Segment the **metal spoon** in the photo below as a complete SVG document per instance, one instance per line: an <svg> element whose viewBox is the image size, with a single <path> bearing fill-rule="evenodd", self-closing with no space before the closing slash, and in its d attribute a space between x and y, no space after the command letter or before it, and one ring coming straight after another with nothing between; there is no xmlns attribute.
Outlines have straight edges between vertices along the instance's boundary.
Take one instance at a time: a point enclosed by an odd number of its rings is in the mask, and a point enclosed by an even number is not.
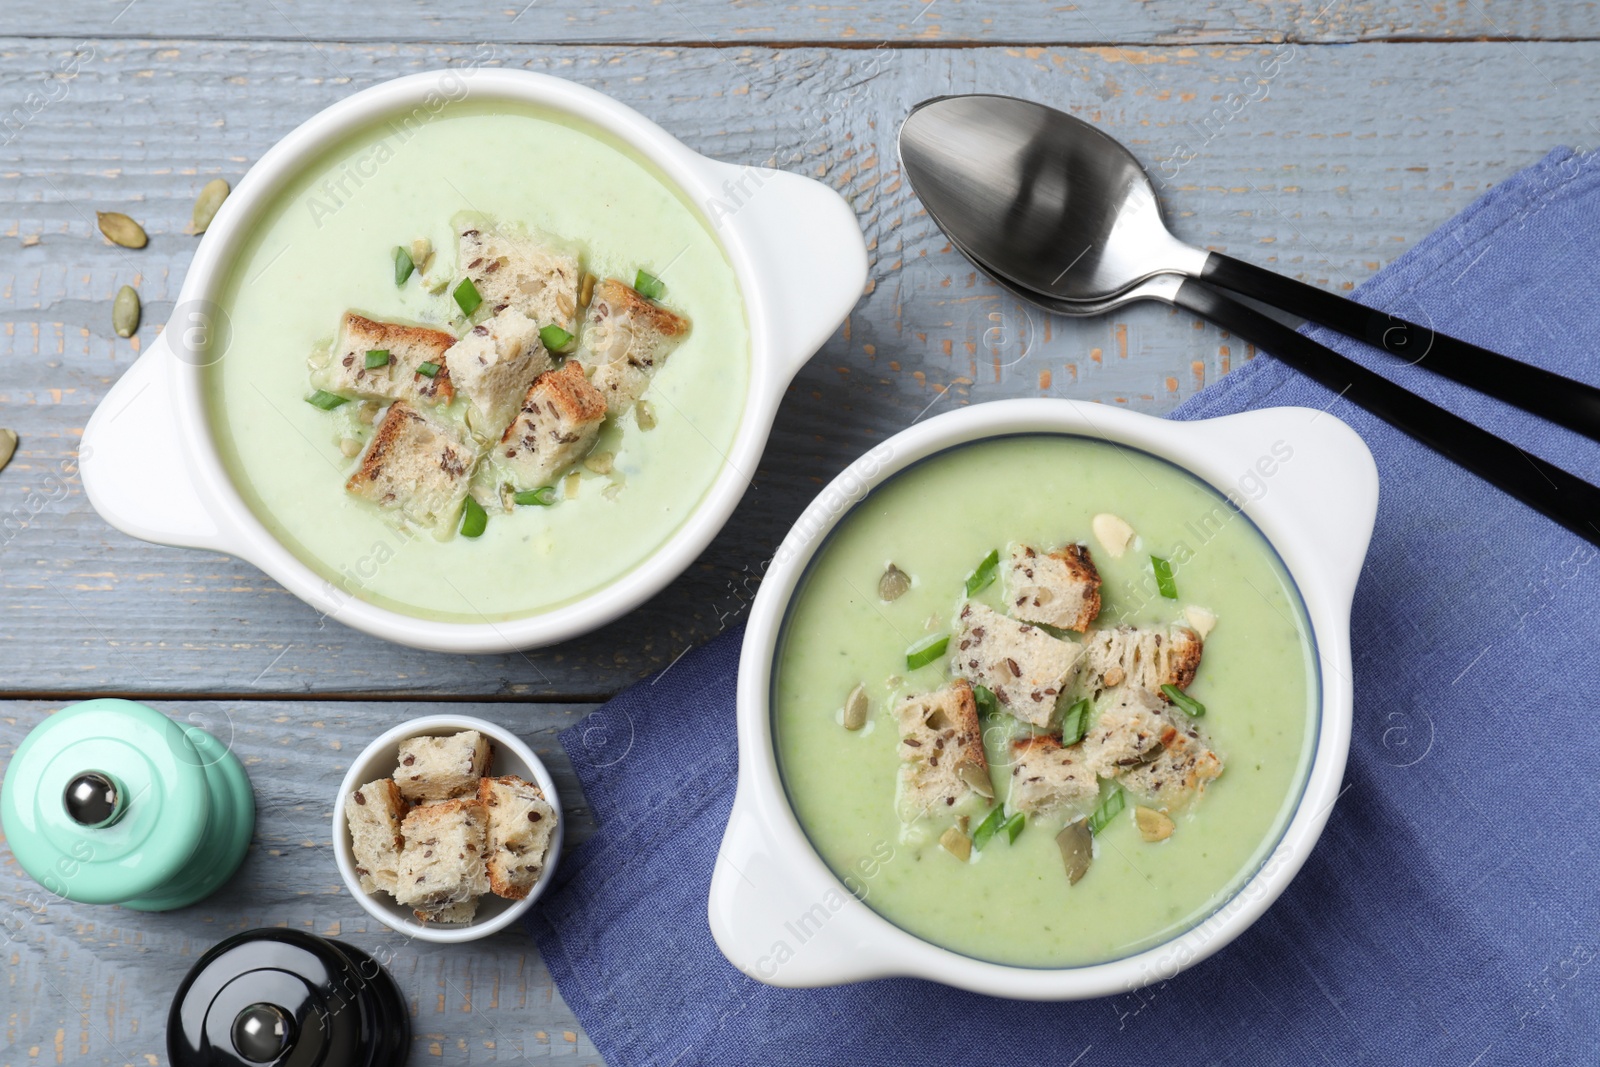
<svg viewBox="0 0 1600 1067"><path fill-rule="evenodd" d="M1152 183L1135 157L1121 143L1069 114L1029 101L994 95L937 97L916 105L898 135L901 157L914 188L941 230L996 277L1055 301L1097 302L1113 297L1158 274L1176 274L1211 283L1336 330L1600 441L1600 389L1507 357L1238 260L1183 244L1165 228Z"/></svg>

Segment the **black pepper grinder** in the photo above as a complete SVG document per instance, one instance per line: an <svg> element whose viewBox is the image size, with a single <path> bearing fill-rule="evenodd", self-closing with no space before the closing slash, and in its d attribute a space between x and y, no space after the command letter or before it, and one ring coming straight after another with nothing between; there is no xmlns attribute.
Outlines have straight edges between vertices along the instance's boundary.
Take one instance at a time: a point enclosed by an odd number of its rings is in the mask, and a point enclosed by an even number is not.
<svg viewBox="0 0 1600 1067"><path fill-rule="evenodd" d="M302 1067L403 1067L410 1052L410 1024L405 1004L390 975L370 955L354 947L297 930L260 929L231 936L205 953L180 984L169 1014L167 1034L168 1055L171 1067L256 1067L271 1065Z"/></svg>

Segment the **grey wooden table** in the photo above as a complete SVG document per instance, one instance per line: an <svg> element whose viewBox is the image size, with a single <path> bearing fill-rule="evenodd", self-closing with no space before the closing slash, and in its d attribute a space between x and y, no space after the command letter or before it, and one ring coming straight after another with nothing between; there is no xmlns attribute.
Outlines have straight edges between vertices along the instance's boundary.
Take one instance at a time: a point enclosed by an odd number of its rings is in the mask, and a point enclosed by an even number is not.
<svg viewBox="0 0 1600 1067"><path fill-rule="evenodd" d="M1590 148L1600 132L1600 14L1595 4L1528 0L1143 0L985 0L845 0L841 3L671 0L344 3L321 0L6 0L0 23L0 417L23 438L0 490L0 762L45 715L84 696L124 694L213 727L246 759L261 806L256 840L240 877L202 906L159 916L63 903L28 910L29 883L7 852L0 873L6 940L0 995L0 1065L162 1063L169 993L199 952L230 932L268 924L306 928L371 948L392 939L342 891L326 837L332 794L353 752L387 725L441 703L514 725L561 774L575 842L593 828L554 735L601 700L739 620L772 549L818 487L870 445L930 411L1010 396L1063 395L1161 413L1255 355L1251 347L1185 316L1147 306L1092 322L1051 319L1007 299L947 247L909 192L892 144L908 106L931 94L983 90L1030 96L1067 108L1127 141L1158 176L1173 226L1184 237L1334 289L1349 289L1495 183L1562 143ZM196 242L182 233L195 192L214 175L236 180L280 136L324 106L370 84L417 70L475 62L571 77L619 98L710 156L792 169L824 179L854 204L872 248L871 283L851 318L794 382L752 490L722 536L682 578L634 615L580 641L524 655L466 657L415 653L327 623L250 566L222 556L156 547L114 533L88 507L75 474L75 444L93 407L164 323ZM415 1016L414 1062L599 1061L527 939L510 933L476 951L407 945L392 967ZM152 234L146 251L120 253L95 232L94 209L132 213ZM110 328L110 299L123 283L139 288L147 311L138 337L121 341Z"/></svg>

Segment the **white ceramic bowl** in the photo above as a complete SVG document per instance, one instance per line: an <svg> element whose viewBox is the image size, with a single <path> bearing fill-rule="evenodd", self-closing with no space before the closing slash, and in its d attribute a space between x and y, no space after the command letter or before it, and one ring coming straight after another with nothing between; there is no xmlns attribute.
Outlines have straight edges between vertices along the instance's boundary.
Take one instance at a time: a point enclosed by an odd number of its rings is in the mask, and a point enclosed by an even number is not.
<svg viewBox="0 0 1600 1067"><path fill-rule="evenodd" d="M595 91L557 78L521 71L479 69L466 75L456 69L408 76L359 92L312 117L264 154L227 199L199 245L167 327L116 385L89 420L80 445L81 478L92 505L116 528L147 541L230 553L253 563L311 606L360 630L415 647L471 654L555 644L598 627L640 605L684 570L712 540L738 503L756 467L786 385L846 316L864 289L867 271L866 245L851 207L827 185L789 173L716 162L695 153L635 111ZM468 77L468 100L531 104L578 118L628 144L696 205L733 266L749 319L752 363L742 420L719 477L678 530L644 564L585 598L538 615L494 624L421 620L353 598L296 558L247 508L219 459L202 401L202 367L176 354L212 325L215 295L262 209L317 156L350 133L386 116L412 112Z"/></svg>
<svg viewBox="0 0 1600 1067"><path fill-rule="evenodd" d="M1254 921L1285 888L1316 842L1337 796L1348 751L1352 712L1349 609L1375 518L1378 489L1375 465L1359 436L1331 415L1301 408L1270 409L1199 422L1173 422L1093 404L1041 399L987 403L946 414L896 434L847 469L813 502L781 545L755 599L742 650L737 696L740 770L735 800L712 880L708 918L718 944L729 960L754 979L790 988L827 985L894 976L919 977L991 995L1042 1001L1120 994L1169 977L1224 946ZM1322 697L1315 750L1301 799L1278 843L1268 846L1255 873L1206 920L1164 943L1113 962L1056 969L1007 966L957 954L902 931L852 895L816 854L788 805L773 748L769 696L776 643L789 602L812 557L845 513L885 479L923 458L975 440L1032 432L1061 433L1117 442L1172 461L1238 502L1282 557L1301 594L1317 645ZM1293 449L1291 462L1275 461L1272 446L1279 441Z"/></svg>
<svg viewBox="0 0 1600 1067"><path fill-rule="evenodd" d="M549 885L559 859L565 831L564 816L555 784L542 762L519 737L502 727L476 717L437 715L409 720L388 731L369 744L353 762L333 803L332 838L337 866L348 890L367 913L396 931L422 941L451 944L475 940L495 933L518 921L531 908ZM369 894L360 887L345 814L345 800L355 788L395 773L400 742L412 737L445 735L474 729L491 739L495 750L490 775L515 775L538 785L557 814L557 828L551 839L543 873L526 898L516 902L490 894L481 897L475 919L467 924L426 924L416 920L411 909L400 905L386 893Z"/></svg>

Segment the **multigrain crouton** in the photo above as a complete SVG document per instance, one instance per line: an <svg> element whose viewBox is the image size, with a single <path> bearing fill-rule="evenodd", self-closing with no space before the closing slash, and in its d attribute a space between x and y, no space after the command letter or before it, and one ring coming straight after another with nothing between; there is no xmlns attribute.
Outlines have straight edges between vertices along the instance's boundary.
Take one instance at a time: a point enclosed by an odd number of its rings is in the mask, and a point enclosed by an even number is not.
<svg viewBox="0 0 1600 1067"><path fill-rule="evenodd" d="M440 802L415 808L406 816L401 828L406 842L401 855L395 898L402 905L412 906L417 917L424 921L465 921L472 917L470 912L461 918L461 906L490 891L484 859L487 847L487 811L475 797Z"/></svg>
<svg viewBox="0 0 1600 1067"><path fill-rule="evenodd" d="M360 458L357 470L346 483L346 490L385 509L397 510L412 522L434 529L441 537L451 531L469 487L472 470L478 459L477 448L445 423L432 418L401 400L390 405Z"/></svg>
<svg viewBox="0 0 1600 1067"><path fill-rule="evenodd" d="M1103 777L1116 777L1124 787L1167 808L1175 808L1201 795L1207 783L1223 773L1223 761L1209 746L1195 720L1179 715L1150 692L1141 688L1119 689L1117 699L1101 711L1082 744L1087 764Z"/></svg>
<svg viewBox="0 0 1600 1067"><path fill-rule="evenodd" d="M412 802L444 800L477 794L479 780L487 771L493 756L493 748L488 738L473 729L442 736L417 736L401 741L398 753L398 765L394 776L402 795Z"/></svg>
<svg viewBox="0 0 1600 1067"><path fill-rule="evenodd" d="M408 807L396 783L389 777L358 787L345 801L345 812L357 873L362 889L369 893L381 890L394 893L397 883L400 854L403 844L401 825Z"/></svg>
<svg viewBox="0 0 1600 1067"><path fill-rule="evenodd" d="M614 417L624 414L642 396L656 372L689 331L689 321L654 303L621 281L609 279L597 283L587 311L576 357L589 372L592 383L606 398L609 413Z"/></svg>
<svg viewBox="0 0 1600 1067"><path fill-rule="evenodd" d="M484 304L497 314L509 307L520 311L540 326L556 325L571 333L575 330L580 269L577 255L538 237L471 223L460 232L458 252L462 272L471 279Z"/></svg>
<svg viewBox="0 0 1600 1067"><path fill-rule="evenodd" d="M1072 817L1088 814L1095 806L1099 792L1099 777L1088 764L1083 751L1077 746L1063 747L1058 738L1050 735L1033 735L1013 740L1011 781L1007 807L1010 812L1021 812L1034 816L1065 814Z"/></svg>
<svg viewBox="0 0 1600 1067"><path fill-rule="evenodd" d="M552 362L539 337L539 324L515 308L507 308L472 329L446 353L453 388L472 403L473 416L469 421L474 432L490 440L498 438L514 416L536 377L551 368Z"/></svg>
<svg viewBox="0 0 1600 1067"><path fill-rule="evenodd" d="M1147 690L1166 701L1160 687L1169 684L1183 691L1192 683L1202 658L1203 641L1198 633L1188 627L1177 625L1161 628L1138 628L1125 625L1088 634L1083 643L1086 656L1083 678L1085 689L1093 696L1120 685L1129 685Z"/></svg>
<svg viewBox="0 0 1600 1067"><path fill-rule="evenodd" d="M1081 544L1069 544L1049 554L1044 554L1027 545L1016 545L1011 548L1005 572L1006 601L1009 613L1017 619L1084 633L1101 609L1100 578L1087 547Z"/></svg>
<svg viewBox="0 0 1600 1067"><path fill-rule="evenodd" d="M488 876L491 889L496 895L513 900L523 900L542 876L546 857L557 822L556 814L538 786L515 776L480 779L477 796L488 812Z"/></svg>
<svg viewBox="0 0 1600 1067"><path fill-rule="evenodd" d="M902 761L899 774L898 808L903 821L910 824L923 819L968 814L976 807L986 806L993 795L972 687L964 679L934 692L905 698L894 710L900 738L898 750Z"/></svg>
<svg viewBox="0 0 1600 1067"><path fill-rule="evenodd" d="M969 602L961 608L958 630L952 638L951 666L953 674L989 688L1005 711L1034 726L1046 726L1052 717L1059 695L1071 688L1083 657L1080 645L1059 639L1039 628L1004 616L981 604Z"/></svg>
<svg viewBox="0 0 1600 1067"><path fill-rule="evenodd" d="M406 400L417 403L450 403L455 393L445 354L457 340L447 332L418 326L371 320L352 311L346 313L328 367L314 376L314 384L336 394L378 401ZM370 352L388 352L388 361L379 367L367 368L367 357ZM417 369L427 362L440 368L431 378Z"/></svg>
<svg viewBox="0 0 1600 1067"><path fill-rule="evenodd" d="M528 390L520 411L506 430L498 446L497 462L523 489L550 485L561 473L588 453L606 416L606 400L584 376L581 368L575 361L569 361L558 370L542 373Z"/></svg>
<svg viewBox="0 0 1600 1067"><path fill-rule="evenodd" d="M1120 782L1131 792L1145 797L1166 808L1175 809L1201 796L1208 783L1221 775L1224 768L1223 761L1209 746L1198 725L1191 720L1176 723L1176 731L1156 758L1126 770L1120 775Z"/></svg>

